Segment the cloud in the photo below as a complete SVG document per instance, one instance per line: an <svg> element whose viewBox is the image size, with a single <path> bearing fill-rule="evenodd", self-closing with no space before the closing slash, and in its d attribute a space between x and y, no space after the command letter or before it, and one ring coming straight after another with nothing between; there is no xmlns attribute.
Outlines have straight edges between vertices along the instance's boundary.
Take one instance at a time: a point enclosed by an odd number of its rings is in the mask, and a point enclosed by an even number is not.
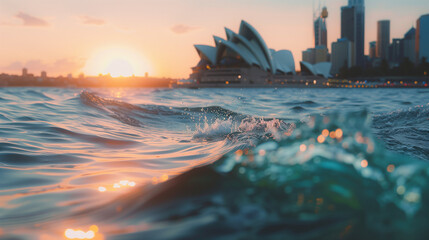
<svg viewBox="0 0 429 240"><path fill-rule="evenodd" d="M83 24L92 25L96 25L98 26L106 24L104 23L106 22L102 19L100 19L88 16L82 16L81 19Z"/></svg>
<svg viewBox="0 0 429 240"><path fill-rule="evenodd" d="M40 18L35 17L25 13L21 12L19 12L19 13L15 15L15 17L20 19L23 21L23 25L26 26L47 26L50 24L44 20Z"/></svg>
<svg viewBox="0 0 429 240"><path fill-rule="evenodd" d="M181 24L178 24L173 26L169 29L172 31L177 34L184 34L194 30L198 29L198 27L194 27Z"/></svg>

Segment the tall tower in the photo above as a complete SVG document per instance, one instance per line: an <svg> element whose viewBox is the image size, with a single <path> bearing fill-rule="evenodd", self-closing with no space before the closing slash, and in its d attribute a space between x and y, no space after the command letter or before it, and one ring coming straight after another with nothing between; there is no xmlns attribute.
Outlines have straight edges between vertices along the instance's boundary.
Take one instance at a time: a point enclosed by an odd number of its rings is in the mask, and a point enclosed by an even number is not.
<svg viewBox="0 0 429 240"><path fill-rule="evenodd" d="M416 34L416 30L413 26L404 36L403 41L403 58L407 58L408 59L414 63L416 62L415 52Z"/></svg>
<svg viewBox="0 0 429 240"><path fill-rule="evenodd" d="M424 57L428 62L429 60L429 14L428 14L421 16L417 21L417 25L415 38L415 52L416 62L417 64L421 62Z"/></svg>
<svg viewBox="0 0 429 240"><path fill-rule="evenodd" d="M328 16L328 12L326 7L323 7L323 8L320 14L314 21L315 44L315 47L322 46L326 47L327 49L327 31L326 20Z"/></svg>
<svg viewBox="0 0 429 240"><path fill-rule="evenodd" d="M383 59L388 60L388 52L390 41L390 21L388 20L382 20L377 22L377 41L376 45L377 57Z"/></svg>
<svg viewBox="0 0 429 240"><path fill-rule="evenodd" d="M365 11L364 0L349 0L348 5L341 8L341 37L348 39L354 43L354 53L355 62L357 66L364 67L365 65L364 47L365 41Z"/></svg>

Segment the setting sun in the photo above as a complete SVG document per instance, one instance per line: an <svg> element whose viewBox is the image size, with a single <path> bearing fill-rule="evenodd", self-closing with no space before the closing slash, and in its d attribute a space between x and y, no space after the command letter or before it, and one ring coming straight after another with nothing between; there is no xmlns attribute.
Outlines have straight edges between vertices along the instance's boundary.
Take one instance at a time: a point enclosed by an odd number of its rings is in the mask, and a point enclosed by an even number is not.
<svg viewBox="0 0 429 240"><path fill-rule="evenodd" d="M109 74L113 77L129 77L133 75L139 76L143 76L147 72L151 73L152 70L151 67L145 59L135 51L130 49L115 47L117 48L107 48L100 50L96 52L88 59L84 68L84 73L88 75Z"/></svg>
<svg viewBox="0 0 429 240"><path fill-rule="evenodd" d="M128 77L134 75L134 70L131 64L126 60L118 58L119 59L114 59L109 63L104 71L104 73L110 74L113 77Z"/></svg>

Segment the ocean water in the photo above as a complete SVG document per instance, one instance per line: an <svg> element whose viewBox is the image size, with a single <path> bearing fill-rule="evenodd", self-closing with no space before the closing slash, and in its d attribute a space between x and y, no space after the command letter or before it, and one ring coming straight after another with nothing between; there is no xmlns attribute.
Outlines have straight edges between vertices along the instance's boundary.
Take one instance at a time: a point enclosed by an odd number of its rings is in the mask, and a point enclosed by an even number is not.
<svg viewBox="0 0 429 240"><path fill-rule="evenodd" d="M147 89L73 89L51 88L0 88L0 239L429 239L429 89Z"/></svg>

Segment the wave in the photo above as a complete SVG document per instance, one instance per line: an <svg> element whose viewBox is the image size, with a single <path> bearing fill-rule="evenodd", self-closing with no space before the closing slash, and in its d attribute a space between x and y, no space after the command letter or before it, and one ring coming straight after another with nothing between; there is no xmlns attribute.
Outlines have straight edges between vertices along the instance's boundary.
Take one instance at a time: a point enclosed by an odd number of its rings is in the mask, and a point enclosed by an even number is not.
<svg viewBox="0 0 429 240"><path fill-rule="evenodd" d="M282 238L305 239L426 239L429 235L429 230L426 225L429 214L429 166L427 162L387 151L372 135L370 116L365 112L344 114L334 114L310 117L307 123L299 123L291 130L277 139L270 139L250 148L239 149L226 155L212 164L193 169L166 182L125 195L106 206L88 211L101 221L122 221L124 225L143 223L151 225L150 229L132 231L117 235L113 234L111 239L219 239L277 239ZM228 120L207 126L204 131L226 133L233 122ZM252 131L258 124L254 122L249 126ZM114 210L120 208L120 213Z"/></svg>
<svg viewBox="0 0 429 240"><path fill-rule="evenodd" d="M31 90L27 90L26 92L25 90L25 95L30 95L28 96L36 97L40 98L44 100L53 100L52 98L43 93L39 91Z"/></svg>
<svg viewBox="0 0 429 240"><path fill-rule="evenodd" d="M296 112L300 112L305 111L305 108L300 106L295 106L290 109Z"/></svg>
<svg viewBox="0 0 429 240"><path fill-rule="evenodd" d="M307 101L292 101L284 103L283 105L319 105L315 102L310 100L305 100Z"/></svg>
<svg viewBox="0 0 429 240"><path fill-rule="evenodd" d="M80 95L81 102L86 105L100 110L106 113L111 117L116 119L123 123L136 127L143 127L148 123L145 121L154 120L157 124L161 120L160 116L184 116L184 109L176 108L169 107L160 105L149 105L139 106L117 100L105 98L99 96L95 93L90 92L86 91L82 91Z"/></svg>
<svg viewBox="0 0 429 240"><path fill-rule="evenodd" d="M147 127L151 119L155 124L158 129L161 122L165 122L167 126L172 124L176 125L184 119L185 124L195 123L195 128L192 132L192 140L199 141L218 141L226 139L232 140L246 144L254 144L261 139L273 138L292 127L290 123L287 123L280 119L274 119L258 118L246 115L223 108L219 106L198 107L190 108L171 107L159 105L149 105L139 106L116 100L103 98L94 93L83 91L80 96L83 103L107 113L111 117L116 119L128 125L139 127Z"/></svg>
<svg viewBox="0 0 429 240"><path fill-rule="evenodd" d="M405 154L411 154L425 160L429 159L429 126L428 122L429 118L429 104L414 107L377 115L374 115L373 120L373 126L378 136L383 139L386 144L387 148Z"/></svg>

